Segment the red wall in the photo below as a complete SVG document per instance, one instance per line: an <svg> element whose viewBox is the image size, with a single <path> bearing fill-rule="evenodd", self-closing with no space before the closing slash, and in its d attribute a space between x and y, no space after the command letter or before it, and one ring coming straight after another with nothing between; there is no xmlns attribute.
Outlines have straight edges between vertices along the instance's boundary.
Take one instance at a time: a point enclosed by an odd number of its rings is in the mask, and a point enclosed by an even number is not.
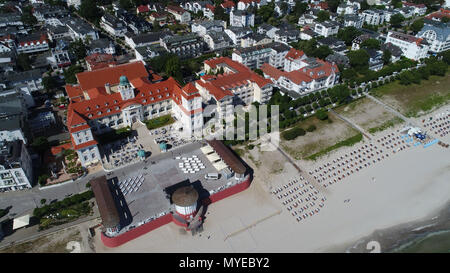
<svg viewBox="0 0 450 273"><path fill-rule="evenodd" d="M110 248L119 246L149 232L173 221L178 225L186 226L176 221L172 214L167 214L165 215L124 233L115 237L109 237L101 233L101 239L105 246L110 247ZM248 188L251 184L250 175L246 180L241 183L214 194L202 201L205 204L210 204L221 200L225 198L240 192Z"/></svg>

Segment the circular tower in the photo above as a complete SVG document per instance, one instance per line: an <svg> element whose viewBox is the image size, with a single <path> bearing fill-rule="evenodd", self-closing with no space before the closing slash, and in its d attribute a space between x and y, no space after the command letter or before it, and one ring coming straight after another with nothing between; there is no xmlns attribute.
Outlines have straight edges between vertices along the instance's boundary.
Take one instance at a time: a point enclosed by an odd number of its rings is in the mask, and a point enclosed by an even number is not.
<svg viewBox="0 0 450 273"><path fill-rule="evenodd" d="M199 195L197 191L191 186L186 186L178 189L172 194L172 200L175 206L175 209L178 214L184 218L187 219L191 217L195 214L197 210L197 206Z"/></svg>

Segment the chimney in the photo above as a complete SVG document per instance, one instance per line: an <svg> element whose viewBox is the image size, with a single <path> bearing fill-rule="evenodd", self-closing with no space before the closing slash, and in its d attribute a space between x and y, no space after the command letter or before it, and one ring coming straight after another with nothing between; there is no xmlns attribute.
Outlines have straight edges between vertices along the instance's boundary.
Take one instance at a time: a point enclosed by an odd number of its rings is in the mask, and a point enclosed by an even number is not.
<svg viewBox="0 0 450 273"><path fill-rule="evenodd" d="M108 83L105 84L105 89L107 93L107 94L111 94L110 84Z"/></svg>

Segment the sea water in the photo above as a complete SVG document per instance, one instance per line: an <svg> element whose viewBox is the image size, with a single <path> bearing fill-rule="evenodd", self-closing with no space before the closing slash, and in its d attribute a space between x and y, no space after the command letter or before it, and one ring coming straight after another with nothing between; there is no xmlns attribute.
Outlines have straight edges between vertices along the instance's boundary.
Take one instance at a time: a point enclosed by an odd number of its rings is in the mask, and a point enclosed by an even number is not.
<svg viewBox="0 0 450 273"><path fill-rule="evenodd" d="M396 248L391 252L398 253L450 253L450 230L445 230L443 231L431 232L425 235L416 238Z"/></svg>

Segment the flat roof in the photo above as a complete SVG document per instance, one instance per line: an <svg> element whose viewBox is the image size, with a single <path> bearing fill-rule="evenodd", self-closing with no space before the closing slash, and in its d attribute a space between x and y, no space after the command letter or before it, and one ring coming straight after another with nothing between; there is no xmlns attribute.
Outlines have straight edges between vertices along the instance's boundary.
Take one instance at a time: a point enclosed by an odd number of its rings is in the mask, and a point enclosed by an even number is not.
<svg viewBox="0 0 450 273"><path fill-rule="evenodd" d="M228 185L232 185L239 182L233 177L228 179L223 176L216 180L209 180L205 179L205 175L209 173L217 173L216 169L206 156L203 151L212 149L203 141L185 145L153 157L149 158L147 163L143 162L127 167L125 171L118 170L113 172L115 176L111 178L122 182L130 178L142 176L143 180L142 184L137 190L125 195L124 198L129 211L132 216L131 222L128 226L132 225L136 226L153 217L155 218L174 209L171 198L177 189L186 186L192 185L198 192L200 200L222 189ZM179 165L184 162L182 157L191 158L196 158L201 161L204 167L193 173L183 171ZM120 233L126 232L127 228L120 229Z"/></svg>

